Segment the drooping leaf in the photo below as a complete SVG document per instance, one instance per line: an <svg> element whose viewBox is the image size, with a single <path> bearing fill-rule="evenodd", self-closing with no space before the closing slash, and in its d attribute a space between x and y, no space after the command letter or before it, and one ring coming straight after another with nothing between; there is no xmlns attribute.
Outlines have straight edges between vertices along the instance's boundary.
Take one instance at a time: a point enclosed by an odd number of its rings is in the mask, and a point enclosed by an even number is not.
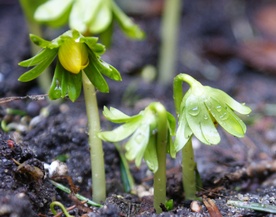
<svg viewBox="0 0 276 217"><path fill-rule="evenodd" d="M82 73L76 74L74 74L70 73L68 77L67 91L68 93L69 99L73 102L79 97L81 92L82 86Z"/></svg>
<svg viewBox="0 0 276 217"><path fill-rule="evenodd" d="M138 120L132 120L134 121L129 121L129 122L118 127L111 131L101 132L98 135L99 138L105 141L114 142L118 142L123 140L130 136L139 126L140 125L140 121Z"/></svg>
<svg viewBox="0 0 276 217"><path fill-rule="evenodd" d="M190 95L188 99L186 101L186 106L185 111L186 115L186 119L190 128L193 133L202 143L207 144L218 144L220 141L220 137L216 129L207 109L204 104L202 98L194 95Z"/></svg>
<svg viewBox="0 0 276 217"><path fill-rule="evenodd" d="M57 53L57 50L55 49L46 49L48 48L41 50L40 52L31 58L20 62L21 63L18 63L19 66L26 67L30 67L38 64L44 61L47 61L48 57L53 55Z"/></svg>
<svg viewBox="0 0 276 217"><path fill-rule="evenodd" d="M134 160L135 158L135 163L137 167L139 167L148 143L149 141L150 130L150 126L147 124L141 124L139 127L131 137L128 142L127 142L125 147L127 152L126 153L126 158L129 160Z"/></svg>
<svg viewBox="0 0 276 217"><path fill-rule="evenodd" d="M84 71L90 81L95 87L97 89L101 92L107 93L109 92L109 88L107 83L103 76L101 74L99 70L94 63L89 58L89 62L88 66L84 69Z"/></svg>
<svg viewBox="0 0 276 217"><path fill-rule="evenodd" d="M156 149L156 137L155 135L151 135L148 142L146 149L144 153L144 159L148 166L150 170L154 173L158 170L158 159Z"/></svg>
<svg viewBox="0 0 276 217"><path fill-rule="evenodd" d="M54 74L50 88L48 92L49 98L52 100L54 100L62 98L62 90L61 86L63 73L65 73L64 70L64 69L59 62L60 61L57 61L55 70Z"/></svg>
<svg viewBox="0 0 276 217"><path fill-rule="evenodd" d="M96 17L97 12L100 8L102 1L103 0L92 0L94 1L88 0L84 0L80 1L76 1L75 0L74 5L70 14L69 21L69 25L71 29L75 29L82 33L84 33L88 30L88 26L95 15Z"/></svg>
<svg viewBox="0 0 276 217"><path fill-rule="evenodd" d="M72 0L50 0L38 7L34 15L34 18L39 22L47 23L49 25L53 27L59 27L63 25L65 25L68 20L69 15L72 5L74 1Z"/></svg>
<svg viewBox="0 0 276 217"><path fill-rule="evenodd" d="M97 37L81 37L80 40L81 43L85 43L90 49L92 49L96 46L98 39ZM104 52L104 50L105 50L103 45L102 47Z"/></svg>
<svg viewBox="0 0 276 217"><path fill-rule="evenodd" d="M112 19L111 5L111 1L109 0L102 0L97 11L93 17L88 24L89 26L89 31L92 33L96 34L101 32L108 28L109 25L111 25Z"/></svg>
<svg viewBox="0 0 276 217"><path fill-rule="evenodd" d="M29 35L29 36L32 42L38 46L45 49L45 48L49 48L52 49L57 47L59 46L52 43L53 42L44 39L36 35L32 34Z"/></svg>
<svg viewBox="0 0 276 217"><path fill-rule="evenodd" d="M210 110L211 113L218 123L228 132L233 135L237 137L243 137L246 131L246 126L240 118L225 104L221 104L220 102L213 98L211 98L212 100L208 102L206 102L206 104Z"/></svg>
<svg viewBox="0 0 276 217"><path fill-rule="evenodd" d="M49 52L46 59L45 59L37 65L30 70L21 75L18 79L19 81L24 82L30 81L38 77L52 62L56 56L57 52L56 48L54 52L53 50L50 54Z"/></svg>
<svg viewBox="0 0 276 217"><path fill-rule="evenodd" d="M133 39L137 39L140 40L144 38L145 36L144 32L121 10L115 3L115 2L112 1L112 6L114 17L118 22L124 33L125 34L129 37Z"/></svg>
<svg viewBox="0 0 276 217"><path fill-rule="evenodd" d="M111 107L109 110L107 107L104 107L103 114L107 120L108 120L114 123L121 123L128 122L134 120L139 119L143 116L140 114L132 116L129 116L115 108Z"/></svg>
<svg viewBox="0 0 276 217"><path fill-rule="evenodd" d="M248 107L238 102L234 99L224 92L218 89L213 88L206 86L205 87L209 95L213 97L215 99L219 101L223 100L232 110L236 111L241 114L249 114L251 111L252 110Z"/></svg>

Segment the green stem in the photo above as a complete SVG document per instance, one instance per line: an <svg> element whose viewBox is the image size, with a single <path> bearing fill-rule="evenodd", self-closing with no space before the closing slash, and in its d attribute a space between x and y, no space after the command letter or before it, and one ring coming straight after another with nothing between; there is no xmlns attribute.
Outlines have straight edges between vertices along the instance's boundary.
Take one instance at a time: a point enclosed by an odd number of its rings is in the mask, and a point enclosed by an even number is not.
<svg viewBox="0 0 276 217"><path fill-rule="evenodd" d="M173 80L174 72L176 67L177 51L177 47L179 23L181 12L181 6L182 0L166 0L164 7L164 13L162 23L162 30L161 34L162 40L160 52L160 56L158 65L159 75L158 82L163 85L167 85Z"/></svg>
<svg viewBox="0 0 276 217"><path fill-rule="evenodd" d="M86 201L87 204L91 206L100 207L102 207L102 205L98 203L96 203L93 201L77 193L77 194L74 195L78 198L78 199L82 201ZM69 194L71 194L71 190L65 186L52 180L49 181L57 188Z"/></svg>
<svg viewBox="0 0 276 217"><path fill-rule="evenodd" d="M161 213L162 211L160 205L163 204L165 205L166 199L166 164L167 142L168 131L167 124L167 112L163 105L160 103L153 103L150 105L150 109L154 111L156 114L158 122L157 123L157 131L158 129L157 138L157 147L158 165L158 169L154 175L154 207L157 213Z"/></svg>
<svg viewBox="0 0 276 217"><path fill-rule="evenodd" d="M95 89L93 85L87 77L83 71L82 73L83 85L85 102L88 121L88 133L89 137L90 153L92 173L92 178L93 200L98 203L99 203L105 200L106 196L106 188L105 173L104 156L102 144L101 138L100 140L97 135L100 131L100 123L99 114L96 95Z"/></svg>
<svg viewBox="0 0 276 217"><path fill-rule="evenodd" d="M189 75L187 74L185 74L181 73L183 74L179 74L174 78L173 89L173 95L176 112L178 115L181 111L180 110L181 103L183 98L184 93L183 95L182 83L184 82L188 83L190 87L196 88L196 86L202 86L202 84Z"/></svg>
<svg viewBox="0 0 276 217"><path fill-rule="evenodd" d="M53 214L56 215L57 213L55 209L55 206L59 206L63 212L63 214L67 217L75 217L71 215L70 215L66 209L63 204L57 201L53 201L50 205L50 209Z"/></svg>
<svg viewBox="0 0 276 217"><path fill-rule="evenodd" d="M193 200L197 199L196 195L196 164L194 160L194 155L191 138L190 138L182 150L182 177L183 187L185 194L185 200Z"/></svg>

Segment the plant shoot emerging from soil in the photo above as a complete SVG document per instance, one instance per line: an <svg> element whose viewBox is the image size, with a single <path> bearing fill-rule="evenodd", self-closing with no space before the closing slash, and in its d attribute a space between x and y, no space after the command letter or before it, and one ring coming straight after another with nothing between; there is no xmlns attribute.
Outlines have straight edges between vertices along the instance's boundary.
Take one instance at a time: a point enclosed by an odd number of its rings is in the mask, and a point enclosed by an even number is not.
<svg viewBox="0 0 276 217"><path fill-rule="evenodd" d="M196 192L196 164L194 161L194 155L192 145L192 136L194 135L203 143L209 145L214 145L220 143L220 136L216 128L217 123L229 133L237 137L243 137L246 131L246 126L243 122L234 112L235 111L241 114L248 115L251 111L251 109L243 104L241 104L222 91L208 86L204 86L192 77L186 74L180 74L174 78L174 97L176 112L179 118L178 123L178 128L176 132L175 145L176 152L182 149L182 156L183 182L186 200L191 200L196 198L195 194ZM189 84L190 88L183 97L182 85L183 81Z"/></svg>
<svg viewBox="0 0 276 217"><path fill-rule="evenodd" d="M109 111L105 106L103 114L110 121L116 123L125 123L112 131L102 132L98 134L100 138L106 141L113 142L121 141L131 136L125 145L126 151L126 158L129 160L135 160L135 164L139 167L143 157L149 168L154 174L154 207L159 214L161 211L160 204L165 204L166 200L166 156L167 150L173 150L171 137L175 129L175 118L169 113L168 113L162 104L157 102L152 103L138 114L131 117L114 108L110 108Z"/></svg>
<svg viewBox="0 0 276 217"><path fill-rule="evenodd" d="M103 76L104 75L116 81L121 81L120 73L112 66L101 60L100 55L105 52L105 47L97 42L98 39L94 37L85 37L75 30L69 30L52 41L47 41L35 35L30 35L31 40L43 49L35 56L27 60L20 62L19 65L25 67L35 66L19 77L19 81L26 82L34 79L40 75L54 60L58 55L54 74L48 94L51 100L67 97L73 102L80 96L82 85L83 87L86 107L88 120L90 150L91 154L93 200L96 202L104 201L106 192L105 187L105 176L103 152L101 140L96 136L100 129L100 123L95 88L102 92L109 92L109 87Z"/></svg>

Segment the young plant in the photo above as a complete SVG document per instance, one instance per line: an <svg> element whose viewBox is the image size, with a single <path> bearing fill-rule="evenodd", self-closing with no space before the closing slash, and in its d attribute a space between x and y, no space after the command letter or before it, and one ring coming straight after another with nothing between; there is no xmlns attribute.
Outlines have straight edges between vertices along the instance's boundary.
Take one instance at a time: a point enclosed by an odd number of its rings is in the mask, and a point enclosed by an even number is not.
<svg viewBox="0 0 276 217"><path fill-rule="evenodd" d="M43 49L35 56L27 60L20 62L19 65L25 67L34 67L20 76L18 80L22 82L26 82L37 78L54 60L58 55L54 74L48 94L51 100L67 97L74 102L80 95L82 86L83 86L88 122L88 127L89 141L91 156L92 178L93 200L98 203L105 200L106 195L104 162L102 146L102 141L96 136L100 129L100 124L95 88L100 91L105 93L109 92L109 87L103 75L108 77L113 80L117 81L121 81L120 73L112 66L103 61L100 57L105 51L105 47L97 42L98 39L94 37L85 37L75 30L70 30L50 42L34 35L30 35L31 41Z"/></svg>
<svg viewBox="0 0 276 217"><path fill-rule="evenodd" d="M243 137L246 131L246 126L243 122L234 112L234 111L245 115L250 113L251 109L243 104L241 104L222 91L208 86L204 86L192 77L186 74L180 74L174 78L174 99L176 112L179 118L178 123L178 128L176 132L175 142L174 144L176 151L182 150L183 187L184 187L186 201L196 199L195 192L196 194L196 164L194 160L194 156L192 144L192 137L193 135L203 143L209 145L214 145L220 143L220 136L216 128L217 123L221 126L229 133L237 137ZM190 88L183 97L182 85L183 81L189 84Z"/></svg>
<svg viewBox="0 0 276 217"><path fill-rule="evenodd" d="M149 168L154 174L154 207L157 213L161 212L160 204L166 204L166 156L167 150L173 150L171 137L175 130L175 118L169 113L168 113L162 104L157 102L153 102L138 114L131 117L114 108L110 108L109 111L105 106L103 113L108 120L115 123L124 123L122 125L112 131L102 132L97 135L104 141L115 142L121 141L131 136L125 145L126 153L126 158L129 160L135 160L135 165L140 166L143 157Z"/></svg>

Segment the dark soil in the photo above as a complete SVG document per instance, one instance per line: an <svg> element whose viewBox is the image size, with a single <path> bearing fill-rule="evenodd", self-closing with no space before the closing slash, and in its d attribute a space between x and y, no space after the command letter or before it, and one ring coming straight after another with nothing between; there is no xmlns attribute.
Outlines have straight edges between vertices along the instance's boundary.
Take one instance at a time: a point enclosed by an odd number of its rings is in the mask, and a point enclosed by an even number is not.
<svg viewBox="0 0 276 217"><path fill-rule="evenodd" d="M261 39L272 43L254 22L256 12L262 8L273 3L273 1L229 1L200 0L196 1L185 1L181 21L178 64L175 74L185 71L198 79L204 84L223 89L239 101L248 103L254 111L246 120L248 129L245 139L238 139L228 135L220 129L222 141L218 146L205 146L195 140L195 153L199 172L203 181L203 187L198 196L213 199L222 216L267 216L271 217L276 215L227 205L227 200L238 200L272 205L276 206L276 173L276 86L275 69L265 70L267 65L254 64L252 57L244 56L241 50L246 40ZM49 103L47 99L33 100L27 98L1 103L0 118L13 126L9 132L0 131L0 217L55 216L49 211L50 203L55 200L62 202L66 207L75 206L69 213L75 216L213 216L203 203L199 201L200 212L191 211L191 201L184 201L181 179L180 156L173 160L168 157L167 188L167 197L174 200L174 209L159 215L155 214L152 204L152 175L144 164L138 169L130 162L130 168L137 186L138 195L125 194L120 175L120 158L113 144L104 143L108 197L103 208L95 208L82 205L73 197L55 188L50 181L44 164L50 164L56 159L63 159L68 167L68 175L57 180L68 187L79 186L78 194L91 198L91 173L86 128L87 123L83 98L81 97L74 104L65 99L59 104ZM170 112L174 113L172 97L172 87L162 87L154 82L146 82L141 75L141 71L146 64L156 66L160 41L160 15L143 14L143 11L134 18L149 36L142 42L129 41L117 30L114 36L113 45L103 58L116 67L122 74L123 82L119 84L110 81L110 94L98 94L100 110L104 105L115 107L130 115L138 112L150 102L159 101L165 105ZM16 65L18 62L29 57L30 53L27 27L18 2L14 0L6 1L0 0L0 98L43 94L36 82L21 83L16 80L26 70ZM24 112L24 116L17 114L8 114L8 108L16 109ZM260 34L249 35L245 30L247 25ZM107 130L110 124L102 117L102 128ZM255 58L265 54L258 54Z"/></svg>

